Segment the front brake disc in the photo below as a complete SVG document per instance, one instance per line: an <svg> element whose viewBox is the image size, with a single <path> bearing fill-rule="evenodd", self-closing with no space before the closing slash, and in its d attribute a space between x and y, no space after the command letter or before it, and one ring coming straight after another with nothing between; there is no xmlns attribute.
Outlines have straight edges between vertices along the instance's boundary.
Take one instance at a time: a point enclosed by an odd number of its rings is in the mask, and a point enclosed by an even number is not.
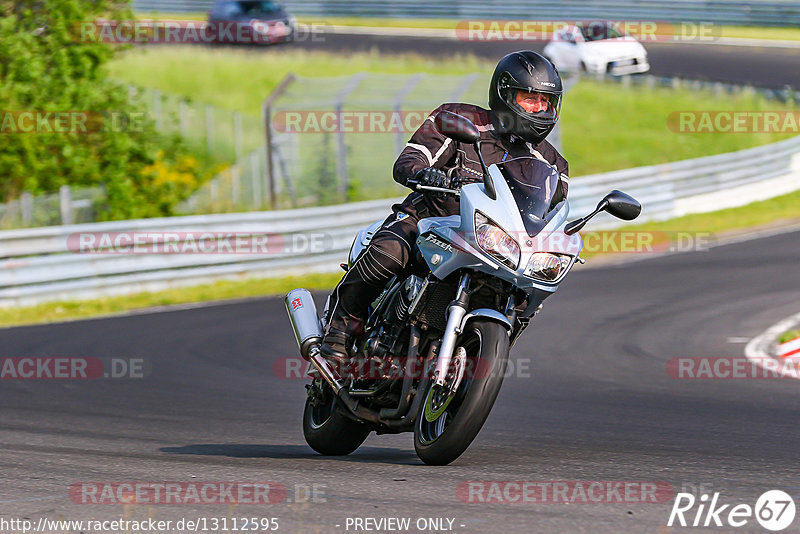
<svg viewBox="0 0 800 534"><path fill-rule="evenodd" d="M428 422L432 422L438 419L445 411L454 397L463 378L466 367L466 350L462 347L457 347L453 356L444 386L432 384L429 390L425 403L424 414L425 418Z"/></svg>

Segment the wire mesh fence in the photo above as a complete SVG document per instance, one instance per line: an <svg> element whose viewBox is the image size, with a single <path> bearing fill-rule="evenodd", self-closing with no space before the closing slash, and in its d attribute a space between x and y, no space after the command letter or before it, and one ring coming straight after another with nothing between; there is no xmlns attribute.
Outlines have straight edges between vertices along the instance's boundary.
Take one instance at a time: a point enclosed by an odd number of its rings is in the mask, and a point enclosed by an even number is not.
<svg viewBox="0 0 800 534"><path fill-rule="evenodd" d="M246 156L264 145L264 125L260 117L223 109L164 93L156 89L131 86L127 87L129 100L139 105L156 125L156 129L162 134L180 136L191 152L204 155L212 164L231 165L239 161L239 167ZM30 192L24 192L16 199L0 204L0 228L5 229L65 224L96 221L99 210L106 198L103 188L74 188L64 187L57 193L33 196ZM245 202L233 196L232 204L204 204L203 212L230 211L234 205L239 209L262 209L259 204ZM263 169L250 167L245 171L262 179ZM247 190L242 193L254 197ZM197 204L196 200L189 205Z"/></svg>
<svg viewBox="0 0 800 534"><path fill-rule="evenodd" d="M164 93L157 89L128 86L130 100L139 102L154 122L158 131L165 134L180 135L186 144L197 153L206 155L213 161L224 163L236 162L263 143L263 125L260 117L214 107L206 104L185 99L178 96Z"/></svg>
<svg viewBox="0 0 800 534"><path fill-rule="evenodd" d="M445 76L424 74L406 75L361 74L353 76L309 79L297 77L270 106L268 119L271 127L271 153L267 153L266 146L248 155L241 161L206 184L182 206L185 212L239 211L259 206L300 207L396 196L404 190L391 179L392 163L413 133L436 107L445 102L463 102L480 104L486 100L485 85L479 81L479 75Z"/></svg>
<svg viewBox="0 0 800 534"><path fill-rule="evenodd" d="M97 209L106 197L103 188L92 188L72 189L68 186L63 186L58 193L45 195L34 196L27 192L22 194L20 198L0 205L0 229L6 229L92 222L97 221Z"/></svg>
<svg viewBox="0 0 800 534"><path fill-rule="evenodd" d="M270 152L263 145L207 183L180 208L183 213L209 213L258 209L312 206L396 196L405 191L391 180L392 164L412 134L433 109L445 102L463 102L486 106L486 83L477 73L463 76L361 74L352 76L325 78L292 78L269 106ZM612 83L723 93L758 92L770 99L800 102L800 93L789 87L782 89L763 89L723 83L640 75L597 78ZM557 127L547 139L559 147L560 132ZM565 79L565 87L571 86L577 79Z"/></svg>
<svg viewBox="0 0 800 534"><path fill-rule="evenodd" d="M141 101L161 132L180 135L189 146L228 166L177 207L180 214L202 214L313 206L397 196L406 191L391 179L392 164L412 134L434 108L445 102L463 102L486 106L486 82L477 74L446 76L426 74L401 75L363 74L326 78L293 78L274 96L263 117L216 108L149 89L130 87L130 97ZM781 89L765 89L713 82L640 75L604 78L608 83L709 91L717 93L757 92L770 99L800 102L800 92L788 87ZM0 206L0 227L9 228L63 223L60 194L33 198L29 195ZM103 197L101 188L89 191L71 190L74 222L91 222ZM555 130L547 140L559 144L560 133ZM265 126L267 122L270 126L268 144Z"/></svg>

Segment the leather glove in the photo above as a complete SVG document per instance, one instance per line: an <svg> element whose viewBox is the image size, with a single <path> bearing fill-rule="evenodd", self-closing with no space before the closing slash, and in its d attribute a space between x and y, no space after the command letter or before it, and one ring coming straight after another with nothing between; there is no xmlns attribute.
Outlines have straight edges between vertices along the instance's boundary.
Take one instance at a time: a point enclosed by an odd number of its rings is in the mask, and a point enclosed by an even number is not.
<svg viewBox="0 0 800 534"><path fill-rule="evenodd" d="M463 173L456 176L453 181L461 186L474 183L483 183L483 177L467 173Z"/></svg>
<svg viewBox="0 0 800 534"><path fill-rule="evenodd" d="M411 182L426 186L445 188L450 188L450 181L445 172L439 169L428 167L417 172L412 179Z"/></svg>

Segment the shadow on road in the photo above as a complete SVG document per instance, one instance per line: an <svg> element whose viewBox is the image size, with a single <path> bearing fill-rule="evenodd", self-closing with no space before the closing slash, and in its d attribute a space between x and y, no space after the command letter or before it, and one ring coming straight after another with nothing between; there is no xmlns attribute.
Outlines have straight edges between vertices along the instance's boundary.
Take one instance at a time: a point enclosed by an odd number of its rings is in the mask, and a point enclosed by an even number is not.
<svg viewBox="0 0 800 534"><path fill-rule="evenodd" d="M247 444L193 444L180 447L163 447L158 450L162 452L173 454L211 456L223 456L239 458L306 459L319 459L367 463L383 463L407 465L421 464L413 450L409 450L393 448L363 447L348 456L322 456L312 451L309 447L302 445L269 445Z"/></svg>

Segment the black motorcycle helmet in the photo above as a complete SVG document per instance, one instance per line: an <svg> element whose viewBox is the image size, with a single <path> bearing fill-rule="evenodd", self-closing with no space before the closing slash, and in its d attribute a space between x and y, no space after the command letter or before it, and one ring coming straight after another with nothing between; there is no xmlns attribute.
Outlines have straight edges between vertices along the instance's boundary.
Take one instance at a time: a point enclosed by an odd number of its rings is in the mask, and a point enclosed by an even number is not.
<svg viewBox="0 0 800 534"><path fill-rule="evenodd" d="M548 59L533 51L520 51L509 54L501 59L495 70L491 81L489 95L489 105L495 116L493 122L496 130L501 134L517 136L535 145L541 142L552 130L558 121L563 90L560 76L556 68ZM539 99L544 103L534 111L527 111L523 106L527 100L536 95L540 95Z"/></svg>

